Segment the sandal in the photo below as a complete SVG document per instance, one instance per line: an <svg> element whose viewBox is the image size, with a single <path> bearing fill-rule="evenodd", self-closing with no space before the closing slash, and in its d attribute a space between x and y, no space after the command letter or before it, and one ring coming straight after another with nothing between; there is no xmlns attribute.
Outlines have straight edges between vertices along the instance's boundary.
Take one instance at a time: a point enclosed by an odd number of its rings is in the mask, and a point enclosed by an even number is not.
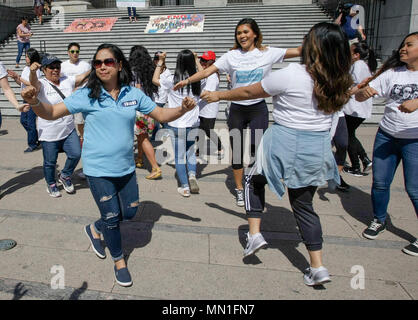
<svg viewBox="0 0 418 320"><path fill-rule="evenodd" d="M146 179L153 180L160 178L162 175L162 171L159 167L157 168L153 168L151 172L147 177L146 175Z"/></svg>
<svg viewBox="0 0 418 320"><path fill-rule="evenodd" d="M138 168L142 168L144 165L143 160L138 158L137 158L135 162L136 167Z"/></svg>

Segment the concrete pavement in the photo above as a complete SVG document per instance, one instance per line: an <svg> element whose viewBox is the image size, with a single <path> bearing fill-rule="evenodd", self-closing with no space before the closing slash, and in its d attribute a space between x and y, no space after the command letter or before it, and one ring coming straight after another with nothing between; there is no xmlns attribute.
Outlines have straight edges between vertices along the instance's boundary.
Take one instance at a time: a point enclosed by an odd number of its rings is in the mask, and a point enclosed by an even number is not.
<svg viewBox="0 0 418 320"><path fill-rule="evenodd" d="M244 209L236 206L234 201L232 172L227 162L199 165L198 179L200 194L183 199L177 192L174 165L162 164L163 180L146 181L147 169L137 169L141 204L137 215L133 221L122 224L123 245L134 284L128 289L115 284L112 259L101 260L96 257L82 228L99 218L99 213L85 181L75 175L73 179L77 193L71 196L62 190L62 198L54 199L47 194L42 168L42 151L24 154L26 146L26 133L16 118L5 118L0 132L0 185L2 192L0 203L0 239L10 238L17 241L17 246L9 251L0 251L0 299L182 299L187 300L218 299L222 300L261 299L329 299L358 300L381 299L412 300L418 298L418 259L405 254L400 250L418 235L418 223L413 207L404 189L402 167L398 170L392 186L389 210L391 218L389 228L376 240L372 241L362 238L361 233L372 217L370 195L371 175L359 178L344 174L344 180L352 186L348 193L332 192L327 189L319 190L314 199L314 207L321 217L324 236L324 263L332 275L332 282L320 288L311 288L304 285L302 277L309 260L305 247L301 241L287 197L280 201L268 189L266 193L266 214L262 224L262 229L269 246L249 259L242 258L247 226ZM370 156L377 126L359 128L359 137ZM165 148L172 154L169 141L158 147L160 153ZM58 164L63 168L65 156L60 154ZM228 138L222 134L223 142Z"/></svg>

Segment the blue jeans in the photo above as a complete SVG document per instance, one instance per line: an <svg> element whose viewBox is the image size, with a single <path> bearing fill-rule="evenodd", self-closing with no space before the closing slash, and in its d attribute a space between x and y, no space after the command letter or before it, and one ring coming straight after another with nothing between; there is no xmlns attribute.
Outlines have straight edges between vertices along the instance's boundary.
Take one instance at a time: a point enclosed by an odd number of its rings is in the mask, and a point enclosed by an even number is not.
<svg viewBox="0 0 418 320"><path fill-rule="evenodd" d="M58 153L62 151L66 153L67 157L64 168L62 169L61 173L63 177L70 177L73 173L80 159L81 155L80 141L75 129L73 130L69 136L62 140L50 142L46 141L42 141L43 156L44 160L43 164L43 168L45 179L48 185L56 183L55 174L56 164L58 156Z"/></svg>
<svg viewBox="0 0 418 320"><path fill-rule="evenodd" d="M136 7L128 7L128 13L129 17L132 17L132 13L133 13L133 17L136 17Z"/></svg>
<svg viewBox="0 0 418 320"><path fill-rule="evenodd" d="M32 108L27 112L22 112L20 116L20 122L24 128L27 132L27 138L28 146L33 149L37 147L38 139L38 135L36 127L36 115L32 109Z"/></svg>
<svg viewBox="0 0 418 320"><path fill-rule="evenodd" d="M182 187L189 187L188 178L188 174L196 174L196 157L194 147L195 142L195 138L198 134L198 128L178 128L167 125L167 127L170 131L170 135L172 139L173 146L175 154L175 165L178 176ZM196 129L195 134L191 133L192 129ZM187 162L187 168L185 167Z"/></svg>
<svg viewBox="0 0 418 320"><path fill-rule="evenodd" d="M95 231L99 234L103 234L104 239L114 261L117 261L123 258L122 245L120 227L120 221L132 219L136 215L139 204L139 192L136 175L135 171L130 174L120 177L98 177L86 176L93 196L100 211L101 218L94 223Z"/></svg>
<svg viewBox="0 0 418 320"><path fill-rule="evenodd" d="M16 59L16 63L17 65L20 61L21 57L23 53L23 51L27 52L27 51L30 47L30 42L24 43L17 41L18 47L18 53Z"/></svg>
<svg viewBox="0 0 418 320"><path fill-rule="evenodd" d="M373 172L372 199L374 217L383 223L386 219L388 203L390 198L390 186L393 180L397 168L401 159L403 164L405 187L409 197L413 204L415 211L418 217L418 139L403 139L395 138L379 128L375 140L373 154L373 163L372 168Z"/></svg>

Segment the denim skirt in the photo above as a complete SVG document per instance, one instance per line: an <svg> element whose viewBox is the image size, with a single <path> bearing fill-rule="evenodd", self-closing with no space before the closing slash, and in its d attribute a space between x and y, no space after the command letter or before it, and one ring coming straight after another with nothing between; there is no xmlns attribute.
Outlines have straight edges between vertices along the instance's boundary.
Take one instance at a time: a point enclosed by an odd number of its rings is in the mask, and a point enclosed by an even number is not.
<svg viewBox="0 0 418 320"><path fill-rule="evenodd" d="M275 123L264 134L257 152L257 161L254 169L260 174L264 175L268 182L270 188L281 199L285 192L285 187L296 189L311 186L319 186L324 185L328 181L334 180L337 184L341 183L337 165L334 158L331 147L330 131L313 131L293 129Z"/></svg>

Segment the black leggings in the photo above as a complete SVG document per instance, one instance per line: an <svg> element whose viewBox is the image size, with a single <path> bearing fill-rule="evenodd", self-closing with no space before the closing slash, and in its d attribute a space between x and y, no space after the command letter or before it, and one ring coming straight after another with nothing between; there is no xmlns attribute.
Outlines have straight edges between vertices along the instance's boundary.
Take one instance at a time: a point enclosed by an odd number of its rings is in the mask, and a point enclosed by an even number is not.
<svg viewBox="0 0 418 320"><path fill-rule="evenodd" d="M344 166L346 158L346 156L348 145L348 138L347 125L345 119L345 117L339 117L339 119L335 134L333 139L333 143L336 148L336 151L334 155L336 162L338 166Z"/></svg>
<svg viewBox="0 0 418 320"><path fill-rule="evenodd" d="M315 212L313 208L313 197L317 189L315 186L309 186L297 189L288 189L289 198L292 209L304 243L308 251L317 251L322 250L322 245L323 241L322 234L322 229L319 216ZM266 178L262 175L245 176L245 204L247 216L249 218L261 218L265 203L265 186L267 182Z"/></svg>
<svg viewBox="0 0 418 320"><path fill-rule="evenodd" d="M356 136L356 131L359 126L364 122L364 118L355 117L348 115L345 116L347 125L348 135L348 153L350 160L352 168L360 168L359 159L363 160L367 155L361 143Z"/></svg>
<svg viewBox="0 0 418 320"><path fill-rule="evenodd" d="M212 140L216 145L217 143L217 150L220 151L222 150L222 146L221 142L219 138L213 129L214 129L216 118L209 118L199 117L200 121L200 124L199 128L203 130L208 138Z"/></svg>
<svg viewBox="0 0 418 320"><path fill-rule="evenodd" d="M232 150L232 168L236 170L244 168L243 167L244 137L244 128L249 127L251 135L251 157L254 157L256 150L256 146L261 142L256 140L256 136L261 139L262 135L268 128L268 120L269 114L265 100L261 101L262 102L247 106L231 103L228 120L228 125L230 132L230 142ZM239 146L234 147L234 143L239 143ZM257 129L261 131L257 134Z"/></svg>

